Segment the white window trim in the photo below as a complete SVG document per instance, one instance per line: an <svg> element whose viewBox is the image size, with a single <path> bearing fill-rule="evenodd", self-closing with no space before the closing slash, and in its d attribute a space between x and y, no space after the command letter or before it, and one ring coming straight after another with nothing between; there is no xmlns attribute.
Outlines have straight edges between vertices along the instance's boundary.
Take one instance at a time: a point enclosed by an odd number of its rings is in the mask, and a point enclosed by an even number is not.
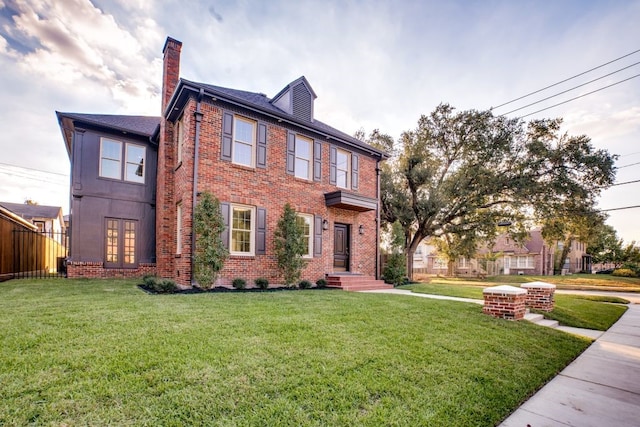
<svg viewBox="0 0 640 427"><path fill-rule="evenodd" d="M255 206L236 204L230 204L229 227L229 251L230 255L237 256L255 256L255 244L256 222L256 210ZM250 252L239 252L233 250L233 217L234 209L250 209L251 213L250 232Z"/></svg>
<svg viewBox="0 0 640 427"><path fill-rule="evenodd" d="M303 218L308 221L309 225L309 230L308 249L307 247L308 253L302 256L305 259L313 257L313 249L314 227L314 216L310 214L298 213L297 212L297 216Z"/></svg>
<svg viewBox="0 0 640 427"><path fill-rule="evenodd" d="M99 166L99 177L110 179L115 179L122 180L122 165L123 161L122 156L122 148L123 142L114 139L101 137L100 140ZM119 153L120 153L118 161L119 161L119 177L117 178L112 177L103 175L102 166L102 160L107 158L103 156L103 149L105 141L116 143L119 145ZM106 159L115 161L115 159L108 158Z"/></svg>
<svg viewBox="0 0 640 427"><path fill-rule="evenodd" d="M233 131L231 147L231 159L232 163L242 166L248 167L255 168L256 156L257 136L257 122L248 118L242 116L234 115L233 126ZM239 120L252 125L253 130L251 133L252 137L251 146L251 161L249 165L242 163L236 162L235 159L236 143L247 145L246 141L238 141L236 138L236 127Z"/></svg>
<svg viewBox="0 0 640 427"><path fill-rule="evenodd" d="M336 185L338 188L351 189L351 173L352 161L351 152L337 148L336 151ZM343 171L338 166L338 162L337 158L340 153L344 153L347 157L346 180L346 186L342 187L339 183L338 176L338 171Z"/></svg>
<svg viewBox="0 0 640 427"><path fill-rule="evenodd" d="M181 202L176 205L176 249L175 253L178 255L182 254L182 231L183 227L182 218L182 204Z"/></svg>
<svg viewBox="0 0 640 427"><path fill-rule="evenodd" d="M124 181L129 182L140 184L144 184L146 176L146 147L142 145L137 144L125 143L124 167L122 172ZM128 161L128 153L130 147L137 147L143 149L142 177L142 181L127 180L127 167L130 163ZM138 164L136 163L131 163L132 164Z"/></svg>
<svg viewBox="0 0 640 427"><path fill-rule="evenodd" d="M294 176L301 179L312 180L313 162L313 151L314 147L313 140L304 136L296 134L295 137L295 142L294 167ZM298 155L297 146L298 139L299 139L307 143L309 148L308 152L310 157L304 158ZM296 166L298 158L307 161L307 171L306 176L300 176Z"/></svg>
<svg viewBox="0 0 640 427"><path fill-rule="evenodd" d="M465 257L459 257L457 261L458 268L469 268L469 262L467 258Z"/></svg>

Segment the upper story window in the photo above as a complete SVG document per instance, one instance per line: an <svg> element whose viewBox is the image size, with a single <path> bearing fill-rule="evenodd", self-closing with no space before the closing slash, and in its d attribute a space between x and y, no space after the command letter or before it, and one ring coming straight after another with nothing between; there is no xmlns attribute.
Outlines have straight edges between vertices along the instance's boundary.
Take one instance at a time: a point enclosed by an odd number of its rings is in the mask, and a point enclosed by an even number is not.
<svg viewBox="0 0 640 427"><path fill-rule="evenodd" d="M232 150L232 155L233 163L253 167L254 165L256 141L256 122L239 116L235 116L234 125L234 130Z"/></svg>
<svg viewBox="0 0 640 427"><path fill-rule="evenodd" d="M250 206L236 205L231 205L230 250L230 254L235 255L254 255L255 227L255 208Z"/></svg>
<svg viewBox="0 0 640 427"><path fill-rule="evenodd" d="M351 161L351 154L346 151L338 149L336 155L336 186L347 189L350 188L350 177L351 173L350 169Z"/></svg>
<svg viewBox="0 0 640 427"><path fill-rule="evenodd" d="M99 175L101 177L128 181L130 182L145 183L145 173L144 166L146 154L146 148L143 146L114 140L101 137Z"/></svg>
<svg viewBox="0 0 640 427"><path fill-rule="evenodd" d="M313 221L313 216L308 214L297 214L296 221L303 231L303 240L307 249L303 256L305 258L311 258L313 255Z"/></svg>
<svg viewBox="0 0 640 427"><path fill-rule="evenodd" d="M296 177L304 179L311 180L312 166L313 140L297 135L295 137L295 165L294 172Z"/></svg>

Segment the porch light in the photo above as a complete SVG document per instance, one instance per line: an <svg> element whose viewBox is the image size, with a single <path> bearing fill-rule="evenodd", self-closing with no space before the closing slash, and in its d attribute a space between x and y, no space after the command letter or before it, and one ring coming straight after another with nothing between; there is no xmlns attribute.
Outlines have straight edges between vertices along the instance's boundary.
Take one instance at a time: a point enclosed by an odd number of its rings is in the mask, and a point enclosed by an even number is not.
<svg viewBox="0 0 640 427"><path fill-rule="evenodd" d="M364 233L364 227L363 225L359 225L358 231L360 235L363 235Z"/></svg>
<svg viewBox="0 0 640 427"><path fill-rule="evenodd" d="M324 230L328 230L329 228L329 223L327 219L324 219L322 222L322 229Z"/></svg>

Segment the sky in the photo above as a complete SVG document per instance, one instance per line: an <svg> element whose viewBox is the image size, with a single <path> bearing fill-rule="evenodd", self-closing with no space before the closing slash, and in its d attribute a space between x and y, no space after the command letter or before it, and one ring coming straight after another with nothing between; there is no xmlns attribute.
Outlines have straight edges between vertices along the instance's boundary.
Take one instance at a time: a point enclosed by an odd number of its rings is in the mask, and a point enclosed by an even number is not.
<svg viewBox="0 0 640 427"><path fill-rule="evenodd" d="M418 119L444 101L459 109L489 109L612 61L598 69L511 104L495 109L493 113L526 118L563 117L565 133L590 136L594 146L618 155L616 183L640 180L640 67L640 0L445 1L253 0L228 1L170 0L0 0L0 119L3 129L0 139L0 201L20 203L30 198L44 205L62 206L66 215L69 208L69 161L54 111L109 114L160 115L162 49L167 35L183 42L180 75L189 80L274 95L292 81L304 74L318 96L314 108L315 117L349 134L377 129L398 139L402 132L416 127ZM640 205L640 183L616 185L600 195L597 208L608 209ZM608 222L626 242L640 241L640 207L609 212ZM510 111L582 84L579 88L515 112ZM575 97L581 97L552 108L546 108ZM592 83L586 82L613 73Z"/></svg>

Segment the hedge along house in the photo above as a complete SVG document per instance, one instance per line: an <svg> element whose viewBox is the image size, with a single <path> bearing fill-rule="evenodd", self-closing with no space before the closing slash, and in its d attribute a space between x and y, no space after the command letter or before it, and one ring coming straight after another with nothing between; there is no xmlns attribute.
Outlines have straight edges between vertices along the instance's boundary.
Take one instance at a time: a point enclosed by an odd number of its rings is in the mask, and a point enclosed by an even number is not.
<svg viewBox="0 0 640 427"><path fill-rule="evenodd" d="M314 118L315 93L304 76L293 81L271 99L265 95L185 80L179 77L181 42L168 37L163 50L162 117L101 116L57 112L72 164L72 196L70 276L102 277L139 275L154 269L159 276L172 278L182 285L193 285L192 255L195 243L192 228L193 213L200 194L207 190L220 200L226 228L222 238L230 253L218 283L229 284L236 276L248 280L264 277L277 284L279 279L273 240L277 224L287 202L295 209L304 225L308 262L302 278L314 281L334 274L357 276L372 286L380 273L378 263L379 223L379 163L387 158L386 154ZM127 262L134 252L136 263Z"/></svg>
<svg viewBox="0 0 640 427"><path fill-rule="evenodd" d="M373 280L378 274L379 162L387 158L384 153L315 119L314 114L315 93L306 78L301 77L289 84L271 99L263 94L225 88L179 78L181 42L168 38L164 47L162 111L158 152L157 213L156 222L158 275L173 278L182 285L191 284L193 267L191 262L194 244L191 226L194 208L201 193L207 190L219 199L226 228L223 238L230 254L220 275L220 284L227 284L236 277L252 280L262 276L277 284L278 274L273 239L277 224L287 202L295 209L304 225L308 262L302 277L313 281L334 273L357 273Z"/></svg>

